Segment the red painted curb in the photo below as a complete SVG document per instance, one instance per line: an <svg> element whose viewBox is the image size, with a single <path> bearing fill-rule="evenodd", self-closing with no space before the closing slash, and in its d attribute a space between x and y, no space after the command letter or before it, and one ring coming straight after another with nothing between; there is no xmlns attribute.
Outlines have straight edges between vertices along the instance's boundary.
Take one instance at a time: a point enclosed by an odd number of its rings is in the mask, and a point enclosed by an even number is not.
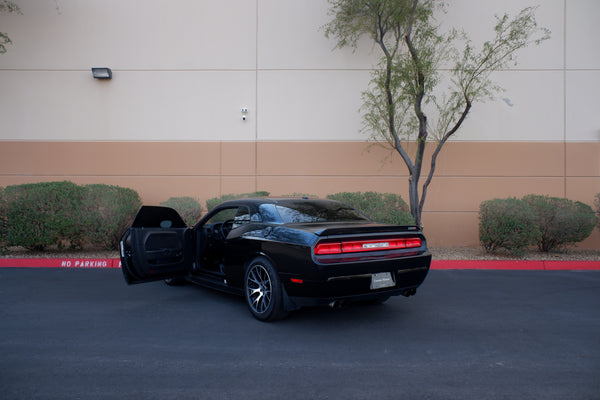
<svg viewBox="0 0 600 400"><path fill-rule="evenodd" d="M529 261L521 260L433 260L431 264L431 269L441 270L462 269L493 270L600 270L600 261L556 261L534 260Z"/></svg>
<svg viewBox="0 0 600 400"><path fill-rule="evenodd" d="M25 267L42 268L120 268L121 266L120 259L93 259L59 258L5 258L0 260L0 267L10 267L21 268Z"/></svg>
<svg viewBox="0 0 600 400"><path fill-rule="evenodd" d="M458 269L483 270L600 270L600 261L550 261L534 260L530 261L520 260L432 260L431 269L438 270L454 270ZM12 267L19 268L29 267L38 268L121 268L120 259L88 259L66 258L0 258L0 268L8 268Z"/></svg>
<svg viewBox="0 0 600 400"><path fill-rule="evenodd" d="M580 270L600 270L600 261L545 261L545 270L563 270L567 269Z"/></svg>

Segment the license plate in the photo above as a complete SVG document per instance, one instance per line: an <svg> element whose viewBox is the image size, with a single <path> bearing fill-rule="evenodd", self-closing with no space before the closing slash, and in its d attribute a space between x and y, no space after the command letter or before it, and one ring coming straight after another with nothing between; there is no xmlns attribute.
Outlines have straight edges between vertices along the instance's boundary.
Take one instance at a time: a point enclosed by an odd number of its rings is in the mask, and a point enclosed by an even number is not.
<svg viewBox="0 0 600 400"><path fill-rule="evenodd" d="M390 272L380 273L372 274L371 285L371 290L395 286L395 283Z"/></svg>

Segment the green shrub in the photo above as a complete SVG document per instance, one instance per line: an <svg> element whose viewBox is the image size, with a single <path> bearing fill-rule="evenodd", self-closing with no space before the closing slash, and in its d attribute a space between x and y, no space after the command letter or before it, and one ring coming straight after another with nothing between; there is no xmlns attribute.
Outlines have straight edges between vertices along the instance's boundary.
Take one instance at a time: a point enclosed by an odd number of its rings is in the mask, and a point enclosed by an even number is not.
<svg viewBox="0 0 600 400"><path fill-rule="evenodd" d="M202 215L202 206L197 199L187 196L182 197L172 197L165 201L160 203L160 205L172 208L176 210L183 219L188 226L192 226L196 224Z"/></svg>
<svg viewBox="0 0 600 400"><path fill-rule="evenodd" d="M540 236L537 242L538 249L543 252L546 252L563 248L566 246L582 241L589 237L599 220L590 206L580 202L574 202L568 199L537 195L528 195L523 198L523 201L532 207L535 215L536 223L540 231Z"/></svg>
<svg viewBox="0 0 600 400"><path fill-rule="evenodd" d="M312 194L304 193L294 192L291 194L285 194L280 197L287 198L300 198L317 199L320 197L319 196Z"/></svg>
<svg viewBox="0 0 600 400"><path fill-rule="evenodd" d="M69 182L49 182L9 186L4 189L0 201L1 216L0 221L0 241L2 246L18 246L40 251L52 246L62 247L67 244L74 248L81 248L84 244L116 250L121 235L133 219L141 204L140 196L131 189L99 184L82 186Z"/></svg>
<svg viewBox="0 0 600 400"><path fill-rule="evenodd" d="M142 203L137 192L130 188L101 184L84 185L85 195L79 214L79 221L81 225L84 241L96 247L101 247L107 249L117 249L121 235L133 220Z"/></svg>
<svg viewBox="0 0 600 400"><path fill-rule="evenodd" d="M0 254L4 253L6 245L5 244L6 228L7 230L6 219L6 201L4 193L4 188L0 186Z"/></svg>
<svg viewBox="0 0 600 400"><path fill-rule="evenodd" d="M212 198L206 201L206 206L208 211L212 210L216 206L225 201L238 199L242 198L261 197L267 197L271 194L266 191L259 191L255 192L239 194L227 194L217 198Z"/></svg>
<svg viewBox="0 0 600 400"><path fill-rule="evenodd" d="M78 219L77 211L81 206L85 193L85 189L73 183L65 181L17 185L6 187L4 191L5 210L4 219L5 226L3 238L6 246L20 246L34 250L43 250L52 245L63 246L66 239L72 247L79 247L82 243L82 236Z"/></svg>
<svg viewBox="0 0 600 400"><path fill-rule="evenodd" d="M501 249L508 251L512 255L518 256L522 255L529 246L535 244L539 240L540 232L536 222L536 218L533 209L524 201L514 198L496 199L485 201L480 205L479 218L479 240L484 249L489 253L494 253Z"/></svg>
<svg viewBox="0 0 600 400"><path fill-rule="evenodd" d="M405 201L398 195L391 193L381 193L369 191L370 192L343 192L332 194L327 196L328 199L336 200L349 205L355 208L375 221L389 224L402 225L410 225L414 224L414 220Z"/></svg>
<svg viewBox="0 0 600 400"><path fill-rule="evenodd" d="M597 193L595 197L595 202L594 202L596 209L596 213L598 218L598 222L597 225L600 230L600 193Z"/></svg>

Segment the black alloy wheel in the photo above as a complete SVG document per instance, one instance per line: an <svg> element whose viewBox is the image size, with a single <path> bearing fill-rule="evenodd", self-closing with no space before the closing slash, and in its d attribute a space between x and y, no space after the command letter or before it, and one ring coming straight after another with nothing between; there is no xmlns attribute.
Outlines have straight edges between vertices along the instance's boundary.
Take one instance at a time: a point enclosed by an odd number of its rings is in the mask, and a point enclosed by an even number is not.
<svg viewBox="0 0 600 400"><path fill-rule="evenodd" d="M248 267L245 274L244 287L245 297L251 313L258 319L262 321L275 321L284 318L287 314L283 308L282 287L276 271L272 266L270 262L264 258L261 257L254 260Z"/></svg>

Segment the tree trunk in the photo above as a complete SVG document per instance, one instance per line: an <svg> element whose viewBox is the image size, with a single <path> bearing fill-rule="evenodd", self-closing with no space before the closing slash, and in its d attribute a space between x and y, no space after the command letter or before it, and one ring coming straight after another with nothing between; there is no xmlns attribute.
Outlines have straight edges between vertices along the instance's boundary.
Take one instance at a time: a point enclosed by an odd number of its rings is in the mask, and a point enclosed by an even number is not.
<svg viewBox="0 0 600 400"><path fill-rule="evenodd" d="M418 180L411 174L409 181L409 196L410 210L413 217L415 221L415 225L421 227L421 212L419 199L418 184Z"/></svg>

